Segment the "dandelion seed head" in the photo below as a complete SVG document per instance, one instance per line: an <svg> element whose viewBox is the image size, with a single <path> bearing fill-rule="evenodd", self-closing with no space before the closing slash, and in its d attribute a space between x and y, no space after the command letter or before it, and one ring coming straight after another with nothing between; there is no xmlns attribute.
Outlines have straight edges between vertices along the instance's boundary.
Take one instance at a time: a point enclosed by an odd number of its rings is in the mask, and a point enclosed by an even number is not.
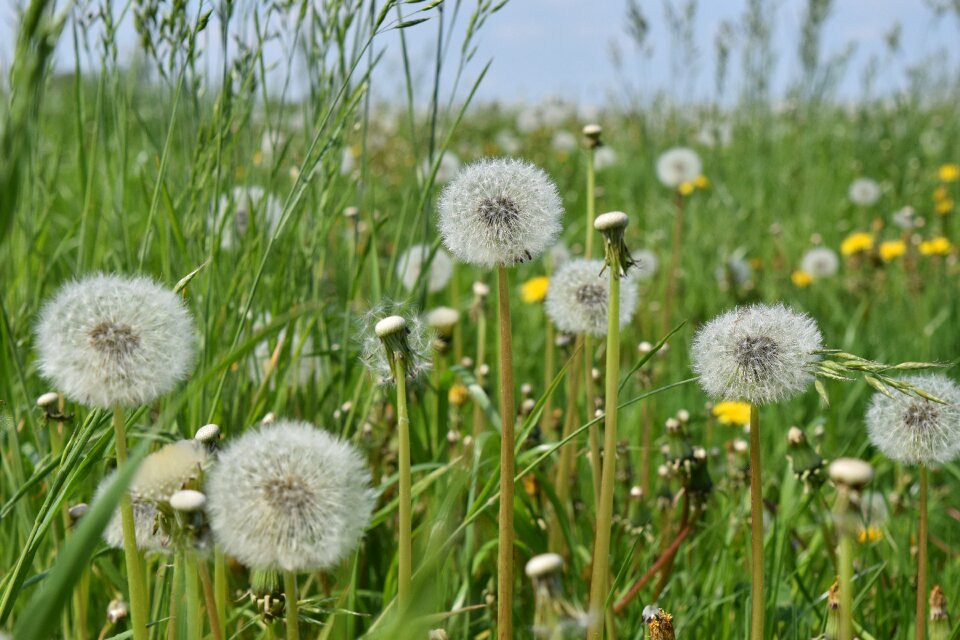
<svg viewBox="0 0 960 640"><path fill-rule="evenodd" d="M225 552L251 568L291 571L324 570L336 565L355 549L369 521L375 498L364 460L353 446L305 422L279 420L271 425L245 433L225 448L207 480L207 510L214 535Z"/></svg>
<svg viewBox="0 0 960 640"><path fill-rule="evenodd" d="M140 500L155 502L167 502L172 494L180 490L189 482L198 478L208 457L207 451L199 441L190 439L178 441L167 445L149 455L143 460L129 489L131 495Z"/></svg>
<svg viewBox="0 0 960 640"><path fill-rule="evenodd" d="M648 281L652 279L657 272L659 267L659 261L656 255L653 251L645 249L639 249L631 252L631 256L633 260L634 264L628 273L628 277L632 277L638 281Z"/></svg>
<svg viewBox="0 0 960 640"><path fill-rule="evenodd" d="M823 279L832 277L837 273L839 266L839 258L836 252L831 249L824 247L818 247L810 250L805 253L801 260L801 270L809 274L815 279Z"/></svg>
<svg viewBox="0 0 960 640"><path fill-rule="evenodd" d="M148 278L97 274L64 285L43 307L36 330L41 372L69 397L86 405L108 408L116 404L134 406L148 403L170 390L189 373L193 363L194 345L194 329L192 320L181 299L174 293Z"/></svg>
<svg viewBox="0 0 960 640"><path fill-rule="evenodd" d="M158 518L159 513L155 503L133 496L131 496L135 528L135 537L137 548L145 552L162 552L169 551L171 544L169 537L164 533L159 525ZM115 510L102 535L108 546L118 549L123 548L123 530L121 513L119 505ZM109 489L116 477L116 473L112 472L101 481L94 495L94 503L102 497Z"/></svg>
<svg viewBox="0 0 960 640"><path fill-rule="evenodd" d="M513 159L491 158L466 166L443 191L439 203L439 228L445 245L459 261L481 267L510 266L533 259L541 254L555 242L561 230L562 204L556 186L543 170L528 162Z"/></svg>
<svg viewBox="0 0 960 640"><path fill-rule="evenodd" d="M957 458L960 453L960 386L942 374L907 376L903 380L945 402L939 403L896 390L889 390L893 397L877 392L872 398L866 416L868 436L872 444L890 459L909 464L942 464Z"/></svg>
<svg viewBox="0 0 960 640"><path fill-rule="evenodd" d="M551 280L545 303L546 313L562 333L579 334L584 333L596 336L606 335L608 322L607 317L609 286L609 279L602 271L605 265L601 260L573 259L560 267ZM629 277L620 282L620 323L622 327L630 321L638 302L638 295L635 281Z"/></svg>
<svg viewBox="0 0 960 640"><path fill-rule="evenodd" d="M396 267L396 274L407 291L412 291L421 280L423 269L428 269L425 279L427 291L431 293L443 290L449 282L453 273L453 263L449 255L442 249L437 249L434 253L430 246L425 244L418 244L410 247L399 257Z"/></svg>
<svg viewBox="0 0 960 640"><path fill-rule="evenodd" d="M236 187L227 195L222 195L212 220L213 231L221 230L221 249L228 250L237 247L252 226L264 230L268 236L274 233L281 219L283 208L279 200L258 186Z"/></svg>
<svg viewBox="0 0 960 640"><path fill-rule="evenodd" d="M771 305L759 304L735 308L709 321L697 332L692 345L693 370L699 375L701 386L710 397L720 400L736 399L759 405L786 400L803 391L813 380L811 369L820 358L814 352L822 347L821 334L814 320L805 314L796 312L781 304Z"/></svg>
<svg viewBox="0 0 960 640"><path fill-rule="evenodd" d="M596 171L602 171L618 164L619 160L617 152L612 148L608 146L603 146L596 149L594 153L594 167Z"/></svg>
<svg viewBox="0 0 960 640"><path fill-rule="evenodd" d="M881 189L879 184L875 181L869 178L858 178L851 183L848 192L848 197L855 205L865 207L871 206L877 202L881 196Z"/></svg>
<svg viewBox="0 0 960 640"><path fill-rule="evenodd" d="M702 172L702 163L698 154L691 149L683 147L676 147L668 150L659 156L656 165L656 173L659 180L664 186L674 189L685 183L692 183Z"/></svg>
<svg viewBox="0 0 960 640"><path fill-rule="evenodd" d="M431 367L431 352L434 333L427 328L420 315L404 305L391 302L385 302L369 311L360 318L357 332L358 340L361 346L361 360L370 372L377 384L391 384L394 380L390 360L387 353L386 341L395 346L399 345L401 340L405 356L404 367L407 377L415 379Z"/></svg>

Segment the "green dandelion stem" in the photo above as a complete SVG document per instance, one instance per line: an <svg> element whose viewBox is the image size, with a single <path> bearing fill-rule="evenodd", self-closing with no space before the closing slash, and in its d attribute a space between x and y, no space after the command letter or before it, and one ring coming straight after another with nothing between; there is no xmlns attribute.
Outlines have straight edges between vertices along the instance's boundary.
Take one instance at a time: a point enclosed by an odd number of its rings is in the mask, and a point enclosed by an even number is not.
<svg viewBox="0 0 960 640"><path fill-rule="evenodd" d="M750 438L751 512L751 533L752 553L751 564L752 586L751 629L751 640L764 640L764 616L765 612L763 562L763 513L759 415L759 407L751 403L750 414Z"/></svg>
<svg viewBox="0 0 960 640"><path fill-rule="evenodd" d="M926 581L928 522L927 514L928 510L928 472L925 464L919 464L919 520L918 543L918 561L915 625L916 632L915 636L917 640L924 640L925 636L926 608Z"/></svg>
<svg viewBox="0 0 960 640"><path fill-rule="evenodd" d="M202 603L199 586L199 576L196 555L189 550L183 551L185 563L185 570L184 574L185 580L187 627L187 640L201 640L203 626Z"/></svg>
<svg viewBox="0 0 960 640"><path fill-rule="evenodd" d="M498 640L513 640L512 605L513 601L514 491L514 454L515 438L514 434L515 410L511 327L507 273L503 266L497 268L498 276L498 298L500 345L499 369L500 373L501 411L500 494L499 509L497 619Z"/></svg>
<svg viewBox="0 0 960 640"><path fill-rule="evenodd" d="M398 357L394 361L394 372L397 388L397 422L399 446L398 470L399 476L399 539L398 562L398 596L400 612L404 612L410 603L411 591L412 559L412 505L410 439L409 417L407 404L405 359Z"/></svg>
<svg viewBox="0 0 960 640"><path fill-rule="evenodd" d="M290 571L284 571L283 576L286 614L286 640L299 640L299 633L297 581L295 572Z"/></svg>
<svg viewBox="0 0 960 640"><path fill-rule="evenodd" d="M851 518L850 510L849 489L840 484L836 512L840 537L839 548L839 591L840 599L839 622L839 640L853 640L853 541L848 520Z"/></svg>

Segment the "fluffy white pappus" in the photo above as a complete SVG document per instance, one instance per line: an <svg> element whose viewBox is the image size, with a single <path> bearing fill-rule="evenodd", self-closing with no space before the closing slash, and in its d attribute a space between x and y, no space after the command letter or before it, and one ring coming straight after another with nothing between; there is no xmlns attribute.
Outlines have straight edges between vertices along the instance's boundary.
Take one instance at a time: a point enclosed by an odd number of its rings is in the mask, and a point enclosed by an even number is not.
<svg viewBox="0 0 960 640"><path fill-rule="evenodd" d="M108 408L115 405L136 406L148 403L169 391L190 373L194 360L195 333L192 318L178 295L147 277L95 274L64 285L43 307L36 330L40 372L68 397L86 405Z"/></svg>
<svg viewBox="0 0 960 640"><path fill-rule="evenodd" d="M221 248L226 250L238 247L251 227L272 235L279 224L283 209L279 200L258 186L236 187L227 195L221 196L212 223L214 231L220 230Z"/></svg>
<svg viewBox="0 0 960 640"><path fill-rule="evenodd" d="M803 271L807 273L815 279L822 279L829 278L835 275L838 271L840 262L836 252L829 248L823 247L819 247L808 250L802 257L800 266Z"/></svg>
<svg viewBox="0 0 960 640"><path fill-rule="evenodd" d="M563 206L556 186L545 172L531 163L514 159L488 158L467 166L446 187L440 196L438 226L445 245L458 260L480 267L510 266L536 258L554 244L561 231Z"/></svg>
<svg viewBox="0 0 960 640"><path fill-rule="evenodd" d="M158 521L158 511L155 504L149 501L132 498L132 503L134 515L136 545L139 550L146 552L162 552L169 551L171 546L171 540L162 530ZM102 534L104 541L112 548L123 549L123 532L121 511L118 505ZM116 477L116 473L112 472L101 481L94 496L94 504L107 491Z"/></svg>
<svg viewBox="0 0 960 640"><path fill-rule="evenodd" d="M214 536L225 552L249 567L299 572L328 569L340 562L357 547L370 518L375 499L365 461L353 446L308 423L282 420L257 430L247 432L222 450L218 463L209 473L206 487L207 511Z"/></svg>
<svg viewBox="0 0 960 640"><path fill-rule="evenodd" d="M618 155L615 150L607 146L602 146L595 150L594 155L594 168L598 171L602 171L608 168L615 166L619 160Z"/></svg>
<svg viewBox="0 0 960 640"><path fill-rule="evenodd" d="M573 133L563 130L555 132L551 140L551 145L554 151L561 153L569 153L576 150L578 145L578 139Z"/></svg>
<svg viewBox="0 0 960 640"><path fill-rule="evenodd" d="M171 495L182 489L189 482L198 478L208 458L207 450L200 441L190 439L171 443L152 453L143 460L129 489L131 495L137 500L155 502L168 502Z"/></svg>
<svg viewBox="0 0 960 640"><path fill-rule="evenodd" d="M656 173L659 180L664 186L675 189L684 183L693 182L702 172L702 163L700 157L694 150L683 147L671 148L659 156L656 165Z"/></svg>
<svg viewBox="0 0 960 640"><path fill-rule="evenodd" d="M822 337L815 321L807 315L793 310L781 304L771 305L758 304L738 307L707 322L695 335L691 352L693 369L699 376L700 385L709 396L718 400L740 400L760 405L786 400L805 390L813 380L812 368L821 357L814 352L822 348Z"/></svg>
<svg viewBox="0 0 960 640"><path fill-rule="evenodd" d="M879 184L874 180L867 178L860 178L853 181L850 186L848 192L848 197L855 205L863 207L871 206L880 200L881 194L881 189Z"/></svg>
<svg viewBox="0 0 960 640"><path fill-rule="evenodd" d="M390 384L394 382L393 375L383 340L374 329L378 322L391 316L399 316L405 320L405 339L408 352L405 369L408 378L416 379L430 369L432 361L432 347L434 332L428 328L420 314L401 304L388 302L371 309L359 319L357 336L361 347L361 360L373 377L376 384Z"/></svg>
<svg viewBox="0 0 960 640"><path fill-rule="evenodd" d="M609 279L606 273L600 273L604 268L604 262L600 260L574 259L563 264L551 279L545 302L546 313L561 332L571 334L589 334L595 336L605 336L608 328ZM638 295L635 281L629 277L621 280L620 293L620 326L628 324L638 304Z"/></svg>
<svg viewBox="0 0 960 640"><path fill-rule="evenodd" d="M433 293L443 290L449 282L453 273L453 262L449 255L442 249L437 249L434 253L431 246L424 244L418 244L410 247L398 258L396 266L396 274L407 291L411 291L416 287L422 276L423 270L428 269L425 278L428 292Z"/></svg>
<svg viewBox="0 0 960 640"><path fill-rule="evenodd" d="M890 459L909 464L941 464L956 459L960 453L960 386L942 374L907 376L903 380L945 402L943 404L891 389L892 398L878 392L872 398L866 416L868 436L872 444Z"/></svg>
<svg viewBox="0 0 960 640"><path fill-rule="evenodd" d="M653 251L646 249L639 249L630 253L635 264L628 270L628 278L631 277L638 281L648 281L652 279L658 271L659 265L659 260L657 256Z"/></svg>
<svg viewBox="0 0 960 640"><path fill-rule="evenodd" d="M455 177L461 166L461 162L458 156L450 150L445 150L440 158L434 180L436 184L445 184ZM421 165L421 172L425 179L429 176L432 166L429 160L425 160Z"/></svg>
<svg viewBox="0 0 960 640"><path fill-rule="evenodd" d="M904 230L910 230L917 226L917 219L915 215L915 209L911 206L905 206L892 213L891 217L893 224Z"/></svg>

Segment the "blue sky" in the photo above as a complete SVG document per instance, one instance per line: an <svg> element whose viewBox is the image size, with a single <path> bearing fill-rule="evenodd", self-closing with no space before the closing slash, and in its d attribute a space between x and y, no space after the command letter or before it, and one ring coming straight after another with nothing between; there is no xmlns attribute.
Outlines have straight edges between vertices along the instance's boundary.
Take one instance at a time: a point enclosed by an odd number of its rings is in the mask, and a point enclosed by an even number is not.
<svg viewBox="0 0 960 640"><path fill-rule="evenodd" d="M625 31L626 0L512 0L498 13L492 16L479 35L477 58L468 68L465 80L471 82L487 59L494 62L477 96L482 100L534 101L557 94L584 103L603 104L611 94L621 93L625 83L646 97L665 90L671 98L701 100L710 96L714 72L714 36L723 19L741 25L747 0L699 0L694 41L700 53L695 65L678 67L664 15L664 0L639 0L651 27L651 57L640 56ZM863 67L874 54L882 64L877 87L884 89L903 87L907 67L930 60L955 71L960 21L950 13L938 19L922 0L836 0L824 33L823 50L826 58L855 43L856 51L840 85L842 98L854 98L859 94ZM777 7L774 38L777 60L775 87L781 89L798 76L798 35L807 0L766 0ZM401 95L400 57L396 34L387 34L378 41L387 51L376 81L379 95L387 98ZM430 68L436 35L436 20L407 29L408 43L416 64L425 69ZM7 68L12 50L12 32L16 18L9 2L0 7L0 66ZM884 35L899 23L902 30L900 55L891 59L885 56ZM137 45L133 30L127 23L121 31L121 49L131 50ZM624 75L618 75L611 61L611 48L620 49L624 63ZM732 83L739 81L740 51L735 48L731 61ZM64 46L59 50L59 65L70 68L72 51ZM461 30L474 2L464 0L460 24ZM444 79L450 81L455 61L450 59ZM211 59L220 59L213 45L207 51ZM673 0L671 6L680 7L687 0ZM420 6L405 5L410 11Z"/></svg>

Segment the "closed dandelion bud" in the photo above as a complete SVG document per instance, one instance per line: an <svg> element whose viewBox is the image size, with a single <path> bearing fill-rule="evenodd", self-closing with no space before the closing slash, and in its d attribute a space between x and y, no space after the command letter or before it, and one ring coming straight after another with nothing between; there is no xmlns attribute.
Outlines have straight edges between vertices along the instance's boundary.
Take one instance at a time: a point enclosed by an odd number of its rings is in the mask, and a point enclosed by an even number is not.
<svg viewBox="0 0 960 640"><path fill-rule="evenodd" d="M531 396L533 392L533 388L531 384L527 383L523 383L520 388L521 394L522 396L527 398Z"/></svg>
<svg viewBox="0 0 960 640"><path fill-rule="evenodd" d="M931 591L929 598L930 640L946 640L951 637L951 627L947 607L948 605L946 597L940 585L935 585Z"/></svg>
<svg viewBox="0 0 960 640"><path fill-rule="evenodd" d="M689 478L689 465L693 458L693 448L689 438L682 424L674 418L666 420L667 442L667 450L665 454L668 465L685 477Z"/></svg>
<svg viewBox="0 0 960 640"><path fill-rule="evenodd" d="M827 621L825 633L823 640L838 640L840 633L840 617L839 613L840 609L839 580L836 580L830 588L827 595Z"/></svg>
<svg viewBox="0 0 960 640"><path fill-rule="evenodd" d="M741 439L737 439L726 443L727 459L727 469L728 475L735 485L742 485L749 481L749 450L747 442Z"/></svg>
<svg viewBox="0 0 960 640"><path fill-rule="evenodd" d="M624 212L614 211L599 215L594 222L594 228L604 237L605 253L605 268L609 267L618 278L625 278L628 271L634 264L633 258L624 241L624 233L628 223L628 217Z"/></svg>
<svg viewBox="0 0 960 640"><path fill-rule="evenodd" d="M549 553L532 557L525 567L525 573L530 578L534 588L535 606L533 629L534 637L549 640L561 640L565 638L581 637L586 627L586 616L571 605L564 596L562 580L563 568L563 558L557 554Z"/></svg>
<svg viewBox="0 0 960 640"><path fill-rule="evenodd" d="M690 418L690 413L684 409L679 409L676 415L676 419L685 424L689 422Z"/></svg>
<svg viewBox="0 0 960 640"><path fill-rule="evenodd" d="M603 144L601 140L602 128L599 124L588 124L584 126L582 131L585 143L588 148L594 149L602 146Z"/></svg>
<svg viewBox="0 0 960 640"><path fill-rule="evenodd" d="M261 421L261 425L266 425L273 424L276 420L276 416L273 412L269 412L265 414Z"/></svg>
<svg viewBox="0 0 960 640"><path fill-rule="evenodd" d="M426 320L428 327L436 333L438 351L442 353L447 351L456 326L460 319L460 314L457 310L447 307L438 307L427 313Z"/></svg>
<svg viewBox="0 0 960 640"><path fill-rule="evenodd" d="M401 369L408 378L415 378L429 368L430 362L428 357L430 340L421 321L415 315L408 318L401 315L386 315L386 307L369 312L364 319L362 360L380 384L396 380L397 371Z"/></svg>
<svg viewBox="0 0 960 640"><path fill-rule="evenodd" d="M202 426L195 434L194 439L197 441L208 445L219 441L220 439L221 431L218 425L212 423Z"/></svg>
<svg viewBox="0 0 960 640"><path fill-rule="evenodd" d="M828 472L831 479L835 484L844 486L857 492L873 479L873 470L870 464L862 460L851 458L839 458L831 463L828 468Z"/></svg>
<svg viewBox="0 0 960 640"><path fill-rule="evenodd" d="M608 324L608 310L609 280L600 275L605 263L598 260L574 259L563 264L553 276L545 304L547 315L561 332L572 334L587 334L599 337L606 335ZM631 279L622 281L620 295L620 327L628 324L637 306L638 296L636 285Z"/></svg>
<svg viewBox="0 0 960 640"><path fill-rule="evenodd" d="M803 431L794 425L788 432L788 441L787 456L791 463L794 473L799 480L804 483L806 489L818 489L824 481L823 469L825 462L821 456L811 447Z"/></svg>
<svg viewBox="0 0 960 640"><path fill-rule="evenodd" d="M59 394L55 392L47 392L38 397L36 403L38 407L44 410L48 414L56 411L59 400Z"/></svg>
<svg viewBox="0 0 960 640"><path fill-rule="evenodd" d="M88 505L85 503L79 503L68 508L68 513L72 525L75 525L88 511Z"/></svg>
<svg viewBox="0 0 960 640"><path fill-rule="evenodd" d="M123 600L118 598L110 601L107 608L106 617L109 623L115 625L120 621L126 619L129 613L128 604Z"/></svg>
<svg viewBox="0 0 960 640"><path fill-rule="evenodd" d="M648 605L644 609L642 613L643 620L650 630L650 640L675 640L676 636L672 622L672 615L654 605Z"/></svg>

